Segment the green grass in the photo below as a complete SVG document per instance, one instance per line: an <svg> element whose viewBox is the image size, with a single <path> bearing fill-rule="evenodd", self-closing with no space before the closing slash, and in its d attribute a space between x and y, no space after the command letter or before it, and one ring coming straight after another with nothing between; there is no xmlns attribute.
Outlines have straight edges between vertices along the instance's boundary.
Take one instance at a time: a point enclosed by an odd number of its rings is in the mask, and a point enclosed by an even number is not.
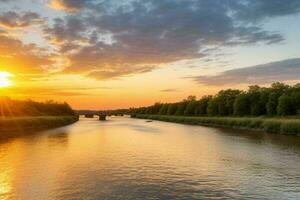
<svg viewBox="0 0 300 200"><path fill-rule="evenodd" d="M75 116L39 116L37 117L20 117L4 118L0 118L0 136L4 137L16 135L25 134L30 131L47 129L54 128L71 124L77 121L79 117Z"/></svg>
<svg viewBox="0 0 300 200"><path fill-rule="evenodd" d="M200 117L196 116L192 117L184 116L179 116L157 115L151 115L137 114L131 117L146 119L149 119L162 121L179 123L195 125L200 125L222 127L245 129L263 131L273 133L287 134L296 135L300 135L300 119L294 118L275 118L253 117L254 118L248 117Z"/></svg>

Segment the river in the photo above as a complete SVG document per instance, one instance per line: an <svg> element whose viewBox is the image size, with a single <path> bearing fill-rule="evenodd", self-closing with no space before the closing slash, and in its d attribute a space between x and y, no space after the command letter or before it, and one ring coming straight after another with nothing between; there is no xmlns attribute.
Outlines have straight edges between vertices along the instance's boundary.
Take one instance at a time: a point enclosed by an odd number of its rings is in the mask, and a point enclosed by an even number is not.
<svg viewBox="0 0 300 200"><path fill-rule="evenodd" d="M153 200L158 199L167 200L222 199L285 199L300 199L300 137L267 134L254 132L186 125L155 121L149 123L141 119L131 119L127 117L112 117L105 121L99 121L95 118L91 119L81 118L79 122L69 126L22 137L0 141L0 199L43 200L51 199L120 200Z"/></svg>

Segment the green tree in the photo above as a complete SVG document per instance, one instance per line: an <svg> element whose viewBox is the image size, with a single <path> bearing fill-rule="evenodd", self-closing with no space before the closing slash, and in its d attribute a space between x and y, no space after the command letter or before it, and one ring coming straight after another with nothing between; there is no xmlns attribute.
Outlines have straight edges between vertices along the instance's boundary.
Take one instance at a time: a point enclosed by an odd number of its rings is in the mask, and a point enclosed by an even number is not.
<svg viewBox="0 0 300 200"><path fill-rule="evenodd" d="M292 115L293 113L293 101L292 97L285 94L284 94L280 96L278 103L277 110L277 114L283 116Z"/></svg>
<svg viewBox="0 0 300 200"><path fill-rule="evenodd" d="M182 101L177 103L177 109L175 115L184 115L185 113L186 108L189 102L194 101L196 101L196 96L191 96L193 95L189 96L185 99Z"/></svg>
<svg viewBox="0 0 300 200"><path fill-rule="evenodd" d="M257 111L257 115L265 115L267 114L266 105L267 105L270 91L268 88L261 88L260 91L260 96L259 101L260 109L258 113Z"/></svg>
<svg viewBox="0 0 300 200"><path fill-rule="evenodd" d="M278 98L278 94L277 94L274 92L272 92L269 96L268 101L266 106L267 114L267 115L272 116L276 115L277 111Z"/></svg>
<svg viewBox="0 0 300 200"><path fill-rule="evenodd" d="M155 104L151 106L146 109L146 114L153 114L154 115L159 114L160 109L162 106L162 104L160 103L155 103Z"/></svg>
<svg viewBox="0 0 300 200"><path fill-rule="evenodd" d="M249 115L250 113L250 100L249 96L245 93L241 94L236 98L236 99L234 103L234 115L241 116Z"/></svg>
<svg viewBox="0 0 300 200"><path fill-rule="evenodd" d="M224 116L231 115L233 114L234 110L233 105L236 98L241 92L240 90L236 90L229 89L225 90L222 90L218 93L216 97L215 96L218 106L218 115Z"/></svg>
<svg viewBox="0 0 300 200"><path fill-rule="evenodd" d="M247 93L249 97L250 109L250 115L255 116L256 116L260 115L261 111L260 96L260 90L261 88L257 85L252 85L254 86L249 86L248 92Z"/></svg>
<svg viewBox="0 0 300 200"><path fill-rule="evenodd" d="M193 101L189 101L184 112L184 115L190 116L195 114L195 110L198 104L199 103L195 100L191 100Z"/></svg>
<svg viewBox="0 0 300 200"><path fill-rule="evenodd" d="M219 115L218 114L218 103L216 98L212 98L208 103L207 110L207 114L211 116Z"/></svg>
<svg viewBox="0 0 300 200"><path fill-rule="evenodd" d="M254 116L267 115L273 116L277 114L280 115L289 115L300 114L300 84L297 84L292 87L282 83L277 82L272 84L270 88L260 87L256 85L250 86L246 93L239 90L228 89L219 91L217 95L213 96L205 96L197 101L195 96L190 96L180 102L168 104L163 104L157 103L151 106L142 108L135 109L135 112L139 113L152 114L185 115L209 115L213 116L218 115L225 116L236 115L241 116L250 115ZM60 114L62 109L56 109L57 105L53 102L48 102L51 106L46 108L36 103L28 102L26 109L30 106L30 110L34 113L47 112L49 113ZM62 112L68 112L67 109ZM4 110L3 113L8 112Z"/></svg>
<svg viewBox="0 0 300 200"><path fill-rule="evenodd" d="M0 116L8 117L25 116L61 116L76 115L76 114L69 105L70 104L64 103L59 103L52 101L47 101L43 103L41 102L37 102L30 100L22 101L16 100L12 100L8 98L4 97L0 97Z"/></svg>
<svg viewBox="0 0 300 200"><path fill-rule="evenodd" d="M291 96L292 98L293 104L293 108L295 112L295 114L296 114L300 115L300 84L297 84L293 87Z"/></svg>
<svg viewBox="0 0 300 200"><path fill-rule="evenodd" d="M139 114L146 114L146 112L147 108L145 107L143 107L139 109Z"/></svg>
<svg viewBox="0 0 300 200"><path fill-rule="evenodd" d="M195 109L195 115L203 115L207 114L207 111L208 103L212 98L212 96L203 96L198 102L197 107Z"/></svg>
<svg viewBox="0 0 300 200"><path fill-rule="evenodd" d="M281 94L278 96L280 96L284 93L288 91L290 88L290 86L283 83L278 82L274 82L276 83L271 84L271 88L269 89L273 90L271 91L277 94Z"/></svg>
<svg viewBox="0 0 300 200"><path fill-rule="evenodd" d="M174 115L176 113L177 109L177 103L171 103L173 104L169 104L167 112L167 115Z"/></svg>
<svg viewBox="0 0 300 200"><path fill-rule="evenodd" d="M189 96L185 99L183 101L185 102L196 101L196 96L191 95Z"/></svg>
<svg viewBox="0 0 300 200"><path fill-rule="evenodd" d="M169 104L163 104L160 109L159 112L160 115L166 115L168 110Z"/></svg>
<svg viewBox="0 0 300 200"><path fill-rule="evenodd" d="M281 95L286 94L290 90L290 86L287 85L283 83L277 82L276 82L272 84L269 90L270 90L270 92L267 105L266 104L267 115L272 116L276 115L277 114L277 110L278 100Z"/></svg>
<svg viewBox="0 0 300 200"><path fill-rule="evenodd" d="M188 102L186 101L182 101L184 102L179 102L177 105L177 109L175 115L184 115L184 112L186 108Z"/></svg>

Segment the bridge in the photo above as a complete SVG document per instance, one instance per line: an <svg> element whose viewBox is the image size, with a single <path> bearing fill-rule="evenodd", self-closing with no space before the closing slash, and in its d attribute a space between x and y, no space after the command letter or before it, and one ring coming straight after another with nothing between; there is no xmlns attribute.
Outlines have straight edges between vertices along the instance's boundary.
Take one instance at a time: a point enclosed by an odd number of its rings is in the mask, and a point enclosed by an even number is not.
<svg viewBox="0 0 300 200"><path fill-rule="evenodd" d="M76 114L82 115L86 118L94 118L92 117L97 116L100 118L98 119L102 121L106 120L106 117L109 116L123 116L127 113L126 110L121 110L121 109L119 110L113 110L101 111L85 110L81 110L75 111L78 113Z"/></svg>
<svg viewBox="0 0 300 200"><path fill-rule="evenodd" d="M79 110L81 111L76 111L79 115L83 115L86 118L94 118L94 116L98 116L100 118L98 119L102 121L106 120L107 113L102 111L93 111L85 110L87 111Z"/></svg>

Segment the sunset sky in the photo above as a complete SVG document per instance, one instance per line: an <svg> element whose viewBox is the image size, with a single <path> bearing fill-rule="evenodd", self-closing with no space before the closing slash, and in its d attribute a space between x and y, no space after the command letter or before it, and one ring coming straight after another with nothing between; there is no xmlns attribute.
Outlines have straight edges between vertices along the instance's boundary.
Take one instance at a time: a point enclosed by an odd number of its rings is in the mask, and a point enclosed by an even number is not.
<svg viewBox="0 0 300 200"><path fill-rule="evenodd" d="M180 100L189 95L200 97L207 94L215 94L219 89L234 88L246 89L249 84L268 85L273 82L278 81L293 84L300 80L300 0L294 0L0 0L0 96L9 96L16 99L30 99L38 101L52 100L69 102L75 109L102 109L135 107L151 104L155 102L172 102Z"/></svg>

